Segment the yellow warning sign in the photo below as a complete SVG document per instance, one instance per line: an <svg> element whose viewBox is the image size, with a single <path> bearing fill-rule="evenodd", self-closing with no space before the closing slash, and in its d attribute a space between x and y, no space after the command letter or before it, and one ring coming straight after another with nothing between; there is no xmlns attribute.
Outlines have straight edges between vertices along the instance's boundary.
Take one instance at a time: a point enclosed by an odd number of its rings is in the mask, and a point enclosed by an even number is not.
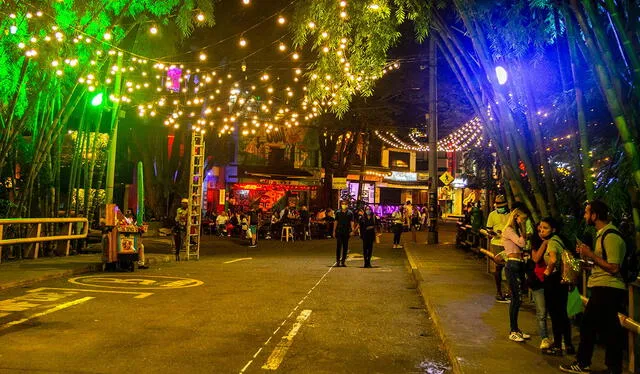
<svg viewBox="0 0 640 374"><path fill-rule="evenodd" d="M447 171L446 171L440 176L439 180L440 179L446 187L447 186L454 180L454 177Z"/></svg>

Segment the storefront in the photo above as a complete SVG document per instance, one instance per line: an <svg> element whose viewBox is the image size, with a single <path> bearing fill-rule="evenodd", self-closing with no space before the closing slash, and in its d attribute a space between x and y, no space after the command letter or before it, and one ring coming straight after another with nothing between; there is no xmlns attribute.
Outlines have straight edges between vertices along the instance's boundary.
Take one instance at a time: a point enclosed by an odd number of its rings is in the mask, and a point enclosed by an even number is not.
<svg viewBox="0 0 640 374"><path fill-rule="evenodd" d="M231 190L229 198L229 204L234 210L247 211L255 204L264 211L268 211L276 207L291 205L299 206L303 204L308 204L311 199L314 199L317 192L317 186L313 185L306 185L295 182L286 183L282 181L268 181L264 180L257 183L239 183L233 184Z"/></svg>

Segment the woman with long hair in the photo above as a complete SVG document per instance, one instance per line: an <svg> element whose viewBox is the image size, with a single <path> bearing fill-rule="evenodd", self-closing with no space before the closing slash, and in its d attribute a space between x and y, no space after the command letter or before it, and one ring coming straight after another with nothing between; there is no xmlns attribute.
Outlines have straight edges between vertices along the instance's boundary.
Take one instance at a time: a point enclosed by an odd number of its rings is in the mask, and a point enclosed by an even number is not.
<svg viewBox="0 0 640 374"><path fill-rule="evenodd" d="M559 228L559 223L551 217L541 219L538 228L538 235L544 241L543 246L546 244L546 251L544 252L543 259L546 264L546 268L543 274L544 278L544 288L545 304L551 320L554 339L552 346L547 349L543 349L542 353L553 355L562 355L562 342L564 338L565 347L567 354L574 354L575 350L572 344L571 335L571 327L569 318L567 312L568 286L561 282L562 253L566 250L566 246L561 238L558 234Z"/></svg>
<svg viewBox="0 0 640 374"><path fill-rule="evenodd" d="M526 221L528 217L527 213L520 209L514 209L509 215L505 226L503 230L502 235L504 250L502 254L506 261L506 272L508 281L512 295L509 311L510 323L510 330L509 339L516 342L522 342L531 336L521 331L518 326L518 316L521 304L521 291L525 276L525 265L522 251L526 244Z"/></svg>

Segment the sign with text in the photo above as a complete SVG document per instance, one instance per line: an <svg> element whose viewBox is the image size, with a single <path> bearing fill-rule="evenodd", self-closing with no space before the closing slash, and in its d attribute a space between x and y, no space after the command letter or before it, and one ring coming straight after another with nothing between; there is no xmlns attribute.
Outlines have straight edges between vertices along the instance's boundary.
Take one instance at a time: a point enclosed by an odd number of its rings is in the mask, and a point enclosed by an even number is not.
<svg viewBox="0 0 640 374"><path fill-rule="evenodd" d="M332 180L332 189L340 189L338 190L346 189L347 187L347 178L345 177L333 177Z"/></svg>
<svg viewBox="0 0 640 374"><path fill-rule="evenodd" d="M390 176L386 178L386 179L394 181L409 182L414 182L418 180L418 174L414 172L406 172L392 171Z"/></svg>

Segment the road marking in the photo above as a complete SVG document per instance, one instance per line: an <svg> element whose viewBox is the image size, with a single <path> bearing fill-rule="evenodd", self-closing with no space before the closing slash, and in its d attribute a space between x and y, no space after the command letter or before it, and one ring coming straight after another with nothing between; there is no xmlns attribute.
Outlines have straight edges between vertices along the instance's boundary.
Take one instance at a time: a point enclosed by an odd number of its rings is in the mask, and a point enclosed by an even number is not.
<svg viewBox="0 0 640 374"><path fill-rule="evenodd" d="M126 294L137 295L133 298L141 299L153 295L153 293L144 292L126 291L99 290L87 289L60 288L54 288L45 287L27 291L28 292L40 292L46 290L54 290L71 291L75 291L75 293L82 292L108 293L115 294Z"/></svg>
<svg viewBox="0 0 640 374"><path fill-rule="evenodd" d="M292 346L293 338L296 336L303 324L309 317L312 311L308 309L302 311L298 317L296 322L286 336L283 336L281 340L271 354L262 368L268 370L277 370L284 358L288 350Z"/></svg>
<svg viewBox="0 0 640 374"><path fill-rule="evenodd" d="M335 267L331 266L308 292L307 291L307 296L311 294L314 290L328 275ZM274 336L280 329L280 327L278 327L266 341L262 345L258 350L256 354L260 352L263 348L269 344ZM285 319L280 326L287 322L296 310L297 311L301 304L297 304ZM239 372L239 374L243 374L249 367L253 361L252 358ZM255 359L255 354L254 357Z"/></svg>
<svg viewBox="0 0 640 374"><path fill-rule="evenodd" d="M120 289L137 289L141 290L166 289L173 289L195 287L205 283L196 279L162 276L157 276L119 275L114 276L106 275L100 275L98 276L86 276L76 277L68 279L69 282L77 285L101 288Z"/></svg>
<svg viewBox="0 0 640 374"><path fill-rule="evenodd" d="M90 300L94 299L94 297L86 297L79 299L58 305L53 308L47 310L43 312L37 313L28 317L18 320L9 322L0 326L0 331L28 321L35 318L41 317L54 312L68 308L72 306L80 304Z"/></svg>
<svg viewBox="0 0 640 374"><path fill-rule="evenodd" d="M248 260L252 260L252 258L238 258L240 259L236 259L224 262L224 264L227 264L241 261Z"/></svg>

